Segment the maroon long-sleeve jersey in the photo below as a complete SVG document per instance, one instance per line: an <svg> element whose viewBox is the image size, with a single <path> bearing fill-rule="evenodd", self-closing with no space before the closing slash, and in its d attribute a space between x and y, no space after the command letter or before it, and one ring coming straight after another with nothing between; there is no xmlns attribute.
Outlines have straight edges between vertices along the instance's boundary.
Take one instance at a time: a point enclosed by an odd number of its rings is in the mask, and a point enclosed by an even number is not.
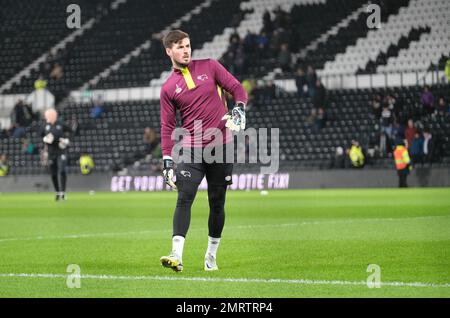
<svg viewBox="0 0 450 318"><path fill-rule="evenodd" d="M247 103L247 96L246 92L238 80L232 75L218 62L212 59L204 59L202 60L192 60L186 68L179 70L175 68L161 88L160 97L161 131L161 143L163 156L171 156L174 141L171 136L176 124L176 108L180 111L182 122L182 127L190 132L183 139L183 146L196 147L203 147L211 143L211 137L204 133L209 128L218 128L222 133L223 141L214 140L214 142L228 143L231 139L231 133L225 126L225 121L221 119L227 112L226 100L223 89L232 94L236 102ZM199 125L195 126L197 134L194 135L194 121L201 121L202 134L198 137Z"/></svg>

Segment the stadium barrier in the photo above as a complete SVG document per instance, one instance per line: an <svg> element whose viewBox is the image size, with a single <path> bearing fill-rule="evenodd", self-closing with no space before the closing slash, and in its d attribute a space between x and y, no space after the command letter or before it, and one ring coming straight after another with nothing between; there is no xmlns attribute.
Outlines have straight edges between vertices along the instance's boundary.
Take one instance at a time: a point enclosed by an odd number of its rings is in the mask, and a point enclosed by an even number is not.
<svg viewBox="0 0 450 318"><path fill-rule="evenodd" d="M261 191L296 189L348 188L396 188L398 184L398 178L395 170L364 169L360 170L346 169L348 170L330 170L308 171L282 172L270 175L266 175L250 173L237 173L233 175L233 183L229 190L244 191L254 190ZM145 175L119 175L94 173L90 175L69 175L68 182L68 191L74 191L87 192L92 191L119 192L148 192L163 191L168 189L164 183L161 174ZM5 177L0 177L0 193L5 192L52 192L52 187L50 177L45 175L27 176L10 175ZM411 173L408 179L409 187L450 187L450 170L438 168L416 168ZM205 190L207 185L205 179L200 186L200 190Z"/></svg>

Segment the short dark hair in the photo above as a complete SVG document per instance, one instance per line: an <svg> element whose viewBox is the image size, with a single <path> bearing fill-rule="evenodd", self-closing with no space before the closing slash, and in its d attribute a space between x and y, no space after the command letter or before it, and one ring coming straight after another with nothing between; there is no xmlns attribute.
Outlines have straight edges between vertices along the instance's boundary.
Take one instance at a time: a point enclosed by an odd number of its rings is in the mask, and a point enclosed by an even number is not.
<svg viewBox="0 0 450 318"><path fill-rule="evenodd" d="M166 34L162 40L163 44L165 48L172 48L173 44L175 44L179 42L185 38L189 38L189 34L180 30L172 30Z"/></svg>

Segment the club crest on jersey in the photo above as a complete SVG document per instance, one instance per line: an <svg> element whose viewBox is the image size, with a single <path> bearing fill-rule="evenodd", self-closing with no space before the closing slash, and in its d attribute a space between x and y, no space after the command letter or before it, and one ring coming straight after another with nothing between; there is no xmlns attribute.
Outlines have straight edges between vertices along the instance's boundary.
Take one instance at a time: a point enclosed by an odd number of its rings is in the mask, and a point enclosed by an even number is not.
<svg viewBox="0 0 450 318"><path fill-rule="evenodd" d="M189 178L191 177L191 173L188 171L183 170L179 172L181 173L180 174L185 177Z"/></svg>
<svg viewBox="0 0 450 318"><path fill-rule="evenodd" d="M208 76L205 74L201 74L203 75L200 75L196 78L199 80L204 81L208 79Z"/></svg>
<svg viewBox="0 0 450 318"><path fill-rule="evenodd" d="M176 86L175 93L177 94L181 93L182 89L180 86L179 87L177 83Z"/></svg>

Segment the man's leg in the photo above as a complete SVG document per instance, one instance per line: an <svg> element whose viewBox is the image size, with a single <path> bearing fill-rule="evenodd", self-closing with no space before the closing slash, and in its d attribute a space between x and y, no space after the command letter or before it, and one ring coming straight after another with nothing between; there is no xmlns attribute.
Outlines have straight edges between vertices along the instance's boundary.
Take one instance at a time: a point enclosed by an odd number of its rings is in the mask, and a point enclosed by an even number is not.
<svg viewBox="0 0 450 318"><path fill-rule="evenodd" d="M208 246L205 255L204 269L208 271L219 269L216 262L216 254L218 249L225 220L225 212L224 208L225 204L227 187L232 183L232 175L233 163L214 163L206 166L206 176L208 183L208 197L210 210L208 222L209 235L208 236Z"/></svg>
<svg viewBox="0 0 450 318"><path fill-rule="evenodd" d="M59 156L58 161L58 172L60 179L60 196L62 200L66 200L66 195L65 195L67 179L66 169L67 165L67 155L63 154Z"/></svg>
<svg viewBox="0 0 450 318"><path fill-rule="evenodd" d="M53 159L50 159L49 162L49 168L53 185L56 193L55 201L56 200L57 202L60 198L60 190L58 178L58 171L57 158Z"/></svg>
<svg viewBox="0 0 450 318"><path fill-rule="evenodd" d="M204 175L203 166L201 163L186 164L180 163L177 168L176 177L176 184L178 191L178 197L173 219L172 253L168 256L163 256L160 260L163 266L171 268L175 271L181 271L183 268L182 260L185 238L189 229L191 214L191 208L197 192L198 187Z"/></svg>
<svg viewBox="0 0 450 318"><path fill-rule="evenodd" d="M399 187L402 188L403 188L407 187L406 182L407 174L407 170L405 169L403 169L398 171L399 175L400 181Z"/></svg>
<svg viewBox="0 0 450 318"><path fill-rule="evenodd" d="M209 236L216 238L220 238L224 225L225 217L225 213L224 208L226 195L227 185L215 185L213 184L208 186L208 198L210 210L208 222Z"/></svg>

